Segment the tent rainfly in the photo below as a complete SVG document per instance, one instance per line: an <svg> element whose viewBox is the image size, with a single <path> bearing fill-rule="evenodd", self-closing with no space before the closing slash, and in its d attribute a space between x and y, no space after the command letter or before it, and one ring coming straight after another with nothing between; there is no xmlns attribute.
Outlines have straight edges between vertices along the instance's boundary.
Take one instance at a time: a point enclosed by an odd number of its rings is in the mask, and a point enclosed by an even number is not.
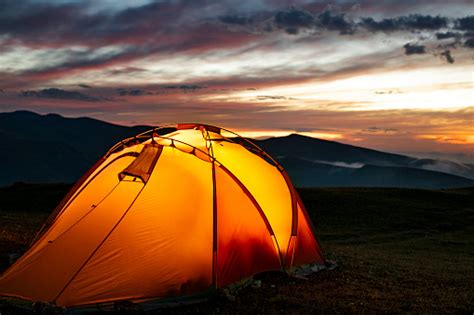
<svg viewBox="0 0 474 315"><path fill-rule="evenodd" d="M257 273L273 270L293 271L298 266L325 263L318 243L313 233L310 219L287 174L279 164L255 144L225 129L201 124L179 124L173 127L153 129L117 144L83 176L47 220L27 252L0 276L0 296L18 298L66 308L113 305L124 301L133 303L181 301L204 296L216 289L241 282Z"/></svg>

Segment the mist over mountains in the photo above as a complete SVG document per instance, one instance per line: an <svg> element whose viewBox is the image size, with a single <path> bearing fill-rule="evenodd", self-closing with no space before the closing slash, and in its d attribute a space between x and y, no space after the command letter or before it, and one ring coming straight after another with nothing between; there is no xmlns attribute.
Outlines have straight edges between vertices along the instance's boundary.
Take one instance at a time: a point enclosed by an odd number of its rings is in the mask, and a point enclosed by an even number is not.
<svg viewBox="0 0 474 315"><path fill-rule="evenodd" d="M471 185L474 178L474 165L446 160L423 159L397 154L390 153L319 139L294 134L286 137L274 138L256 142L281 163L299 186L307 187L318 186L355 186L370 187L374 186L387 187L440 188L455 187L466 185Z"/></svg>
<svg viewBox="0 0 474 315"><path fill-rule="evenodd" d="M289 174L296 186L307 187L351 186L374 187L445 188L474 186L474 165L446 160L424 159L378 151L350 145L293 134L285 137L278 137L254 141L282 164ZM123 139L148 130L149 126L137 126L131 127L121 126L90 118L66 118L56 114L40 115L26 110L0 114L0 187L19 182L74 182L115 143Z"/></svg>

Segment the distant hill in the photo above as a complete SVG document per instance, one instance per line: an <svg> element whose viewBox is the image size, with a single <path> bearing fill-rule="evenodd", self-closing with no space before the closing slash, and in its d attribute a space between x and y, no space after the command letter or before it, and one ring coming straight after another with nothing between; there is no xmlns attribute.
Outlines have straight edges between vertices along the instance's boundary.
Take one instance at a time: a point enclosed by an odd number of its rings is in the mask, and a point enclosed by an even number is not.
<svg viewBox="0 0 474 315"><path fill-rule="evenodd" d="M283 165L296 185L304 187L351 186L407 187L418 188L444 188L474 186L474 165L431 159L419 159L407 156L382 152L335 142L296 135L254 141ZM18 111L9 113L0 113L0 187L17 182L43 183L48 182L74 182L114 144L124 138L135 135L151 128L147 126L125 127L90 118L66 118L56 114L41 115L26 111Z"/></svg>
<svg viewBox="0 0 474 315"><path fill-rule="evenodd" d="M438 172L408 167L392 166L379 166L366 164L357 168L332 165L327 163L312 162L307 160L295 157L280 157L279 161L284 167L290 175L296 186L303 187L401 187L433 189L442 188L474 186L473 180L454 175Z"/></svg>
<svg viewBox="0 0 474 315"><path fill-rule="evenodd" d="M403 155L384 152L330 141L294 134L284 137L278 137L255 141L260 146L281 163L291 176L293 181L300 187L324 187L333 186L346 187L350 186L381 187L441 188L470 186L474 185L474 165L466 164L444 160L426 159L420 159Z"/></svg>
<svg viewBox="0 0 474 315"><path fill-rule="evenodd" d="M56 114L41 115L27 111L17 111L9 113L0 113L0 185L7 185L17 181L32 182L72 182L76 180L114 144L124 138L132 136L151 128L143 126L129 127L121 126L89 118L66 118Z"/></svg>

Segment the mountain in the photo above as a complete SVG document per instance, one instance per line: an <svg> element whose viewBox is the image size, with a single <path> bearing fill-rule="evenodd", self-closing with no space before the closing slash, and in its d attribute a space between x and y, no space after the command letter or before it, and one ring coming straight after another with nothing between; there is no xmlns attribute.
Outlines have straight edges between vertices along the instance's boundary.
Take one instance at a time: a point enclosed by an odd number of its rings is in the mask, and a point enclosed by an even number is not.
<svg viewBox="0 0 474 315"><path fill-rule="evenodd" d="M429 188L442 188L474 186L474 165L431 159L420 159L403 155L388 153L325 140L317 139L294 134L288 136L253 141L263 148L283 165L296 185L304 187L317 186L366 186ZM0 140L0 187L20 181L27 182L72 182L76 180L115 143L127 137L135 135L151 128L147 126L125 127L90 118L66 118L56 114L41 115L26 111L18 111L9 113L0 113Z"/></svg>
<svg viewBox="0 0 474 315"><path fill-rule="evenodd" d="M17 181L34 182L72 182L76 180L115 143L127 137L133 136L150 128L145 126L127 127L113 124L90 118L66 118L56 114L41 115L27 111L18 111L9 113L0 113L0 186L10 184Z"/></svg>
<svg viewBox="0 0 474 315"><path fill-rule="evenodd" d="M290 157L303 159L309 161L337 166L352 168L357 168L366 165L407 167L441 172L468 178L474 180L474 165L466 163L455 162L447 160L423 158L422 159L398 154L388 153L379 151L326 140L312 138L296 134L294 134L284 137L279 137L262 140L256 142L270 154L278 159L284 159Z"/></svg>
<svg viewBox="0 0 474 315"><path fill-rule="evenodd" d="M308 161L309 160L296 157L280 157L278 160L289 174L296 186L301 187L401 187L433 189L444 188L474 186L474 181L470 179L454 175L409 167L391 166L380 166L367 164L357 163L357 167L353 167L354 163L349 167L335 165L335 163L342 164L342 162L336 162L332 164Z"/></svg>
<svg viewBox="0 0 474 315"><path fill-rule="evenodd" d="M460 163L443 160L427 159L420 159L403 155L383 152L321 139L317 139L295 134L284 137L277 137L255 142L280 162L289 173L296 185L303 187L329 186L396 187L427 188L433 189L453 187L472 186L474 182L474 165Z"/></svg>

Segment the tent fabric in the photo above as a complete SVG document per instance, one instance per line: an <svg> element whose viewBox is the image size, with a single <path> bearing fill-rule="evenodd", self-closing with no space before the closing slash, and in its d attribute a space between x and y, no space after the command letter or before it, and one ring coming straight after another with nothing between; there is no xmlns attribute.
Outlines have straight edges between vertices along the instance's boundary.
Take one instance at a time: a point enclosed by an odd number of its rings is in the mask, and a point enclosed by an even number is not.
<svg viewBox="0 0 474 315"><path fill-rule="evenodd" d="M155 144L149 144L144 147L140 153L136 158L126 169L119 173L119 179L122 180L127 176L138 178L145 183L147 182L153 170L154 166L160 155L163 146L153 145Z"/></svg>
<svg viewBox="0 0 474 315"><path fill-rule="evenodd" d="M63 307L75 307L122 301L138 302L191 296L236 283L257 273L272 270L291 271L294 267L311 263L324 264L324 259L307 213L285 171L264 152L253 144L251 148L221 134L222 128L196 124L179 124L175 130L159 137L154 130L131 139L126 139L111 149L79 182L54 211L27 252L0 276L0 296L16 297L35 302L40 301Z"/></svg>

